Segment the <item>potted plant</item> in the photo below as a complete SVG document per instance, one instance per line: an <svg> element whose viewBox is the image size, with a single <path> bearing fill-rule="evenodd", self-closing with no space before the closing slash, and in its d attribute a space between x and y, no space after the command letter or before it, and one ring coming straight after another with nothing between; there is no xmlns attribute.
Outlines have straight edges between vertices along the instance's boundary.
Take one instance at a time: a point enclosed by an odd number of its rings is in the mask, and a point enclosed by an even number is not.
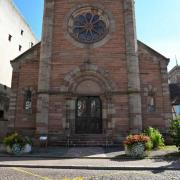
<svg viewBox="0 0 180 180"><path fill-rule="evenodd" d="M23 153L28 153L32 152L32 141L29 137L25 137L24 140L24 144L25 144L23 148Z"/></svg>
<svg viewBox="0 0 180 180"><path fill-rule="evenodd" d="M27 153L31 152L32 148L32 143L29 138L25 137L25 138L17 133L12 133L14 134L8 135L8 136L4 138L3 143L5 145L6 149L7 152L13 154L18 155L23 153Z"/></svg>
<svg viewBox="0 0 180 180"><path fill-rule="evenodd" d="M149 137L142 134L139 134L135 135L129 135L124 142L125 147L125 151L126 155L132 157L137 158L141 158L145 157L145 145L150 139Z"/></svg>
<svg viewBox="0 0 180 180"><path fill-rule="evenodd" d="M23 141L20 135L16 133L12 133L14 134L8 135L8 136L4 138L3 143L5 145L6 149L7 152L10 153L16 154L20 154L22 146L24 145L23 142Z"/></svg>

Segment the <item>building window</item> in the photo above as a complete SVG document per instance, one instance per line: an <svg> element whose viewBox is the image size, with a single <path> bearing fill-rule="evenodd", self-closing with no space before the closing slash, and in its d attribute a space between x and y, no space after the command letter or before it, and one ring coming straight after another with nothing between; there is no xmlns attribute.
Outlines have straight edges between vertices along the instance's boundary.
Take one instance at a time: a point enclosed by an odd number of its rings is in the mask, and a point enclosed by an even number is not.
<svg viewBox="0 0 180 180"><path fill-rule="evenodd" d="M25 34L24 33L23 29L22 31L21 29L21 35Z"/></svg>
<svg viewBox="0 0 180 180"><path fill-rule="evenodd" d="M19 46L19 51L23 50L22 49L22 46L20 44Z"/></svg>
<svg viewBox="0 0 180 180"><path fill-rule="evenodd" d="M85 7L87 8L82 8L73 13L68 23L68 29L69 33L73 38L81 43L83 43L90 44L95 43L101 40L106 36L109 31L109 20L107 16L101 9L89 7Z"/></svg>
<svg viewBox="0 0 180 180"><path fill-rule="evenodd" d="M9 34L8 39L10 43L12 39L12 35Z"/></svg>
<svg viewBox="0 0 180 180"><path fill-rule="evenodd" d="M153 94L149 94L147 100L147 111L150 112L155 112L156 111L155 102L155 98Z"/></svg>
<svg viewBox="0 0 180 180"><path fill-rule="evenodd" d="M32 48L34 44L32 43L34 42L31 42L31 46Z"/></svg>
<svg viewBox="0 0 180 180"><path fill-rule="evenodd" d="M27 90L26 92L25 90L24 99L24 110L28 111L32 109L32 94L31 90Z"/></svg>

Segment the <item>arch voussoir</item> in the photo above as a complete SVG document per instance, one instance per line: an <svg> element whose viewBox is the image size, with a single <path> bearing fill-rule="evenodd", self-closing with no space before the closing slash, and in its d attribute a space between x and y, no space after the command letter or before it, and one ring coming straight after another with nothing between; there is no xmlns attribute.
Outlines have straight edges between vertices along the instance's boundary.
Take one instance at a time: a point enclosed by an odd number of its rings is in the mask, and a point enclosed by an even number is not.
<svg viewBox="0 0 180 180"><path fill-rule="evenodd" d="M61 91L72 92L70 93L75 93L75 90L79 83L83 82L81 81L89 80L93 81L97 83L102 87L102 91L103 93L107 93L112 92L117 90L116 85L112 80L112 79L107 71L101 67L98 66L94 64L84 64L82 65L77 67L70 72L66 74L63 85L61 87Z"/></svg>

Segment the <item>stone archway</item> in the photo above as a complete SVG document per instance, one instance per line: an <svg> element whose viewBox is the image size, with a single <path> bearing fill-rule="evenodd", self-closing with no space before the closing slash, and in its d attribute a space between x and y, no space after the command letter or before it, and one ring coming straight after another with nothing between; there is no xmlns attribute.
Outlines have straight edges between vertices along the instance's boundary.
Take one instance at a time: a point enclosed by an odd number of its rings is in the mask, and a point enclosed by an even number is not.
<svg viewBox="0 0 180 180"><path fill-rule="evenodd" d="M98 66L93 64L84 64L76 68L70 72L65 76L63 85L61 87L61 92L64 92L75 93L75 87L81 82L87 79L90 80L97 82L101 87L103 84L103 92L106 93L111 93L117 90L116 84L114 82L112 78L108 72L101 67Z"/></svg>
<svg viewBox="0 0 180 180"><path fill-rule="evenodd" d="M111 130L112 126L112 112L116 112L113 108L112 96L113 92L117 91L116 84L112 81L114 80L110 77L109 73L102 68L96 65L92 64L82 64L84 65L78 67L72 71L70 72L65 76L63 85L61 87L61 91L65 94L67 94L66 103L66 122L67 126L65 127L68 127L71 134L76 132L75 131L75 121L76 107L77 99L80 97L85 97L83 96L92 97L97 97L101 100L102 104L102 122L103 126L102 131L103 134L107 134L107 130Z"/></svg>

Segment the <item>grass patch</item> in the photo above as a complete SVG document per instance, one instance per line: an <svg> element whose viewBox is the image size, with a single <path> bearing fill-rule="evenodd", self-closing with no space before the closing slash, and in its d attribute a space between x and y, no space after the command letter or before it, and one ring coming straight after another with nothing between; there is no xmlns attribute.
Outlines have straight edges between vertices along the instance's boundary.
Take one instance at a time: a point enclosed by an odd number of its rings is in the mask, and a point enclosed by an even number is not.
<svg viewBox="0 0 180 180"><path fill-rule="evenodd" d="M178 148L174 145L170 145L166 146L163 146L158 149L158 150L169 151L178 151Z"/></svg>

